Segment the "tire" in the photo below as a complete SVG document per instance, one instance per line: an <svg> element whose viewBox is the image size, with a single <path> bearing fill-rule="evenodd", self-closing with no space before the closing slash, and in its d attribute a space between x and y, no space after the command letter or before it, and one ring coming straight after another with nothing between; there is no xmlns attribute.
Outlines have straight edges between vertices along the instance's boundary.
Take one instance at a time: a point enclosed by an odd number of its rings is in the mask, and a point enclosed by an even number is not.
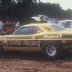
<svg viewBox="0 0 72 72"><path fill-rule="evenodd" d="M54 59L61 58L63 55L63 50L62 46L61 46L57 44L46 44L48 45L44 45L42 48L42 51L45 57L47 57L49 59Z"/></svg>

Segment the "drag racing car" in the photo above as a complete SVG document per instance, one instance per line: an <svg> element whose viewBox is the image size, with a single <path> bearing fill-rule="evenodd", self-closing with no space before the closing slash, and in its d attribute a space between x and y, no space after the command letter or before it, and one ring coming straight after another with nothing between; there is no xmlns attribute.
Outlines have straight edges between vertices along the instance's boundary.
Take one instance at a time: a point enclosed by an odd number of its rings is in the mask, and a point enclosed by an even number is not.
<svg viewBox="0 0 72 72"><path fill-rule="evenodd" d="M22 51L24 52L29 51L33 52L31 51L41 52L48 58L53 59L63 56L64 50L67 49L71 49L72 47L72 33L70 32L66 33L68 32L64 32L64 28L60 27L59 25L53 24L54 25L46 23L40 24L40 23L38 24L30 24L24 25L19 28L11 35L1 35L0 38L0 52L1 50L6 51Z"/></svg>

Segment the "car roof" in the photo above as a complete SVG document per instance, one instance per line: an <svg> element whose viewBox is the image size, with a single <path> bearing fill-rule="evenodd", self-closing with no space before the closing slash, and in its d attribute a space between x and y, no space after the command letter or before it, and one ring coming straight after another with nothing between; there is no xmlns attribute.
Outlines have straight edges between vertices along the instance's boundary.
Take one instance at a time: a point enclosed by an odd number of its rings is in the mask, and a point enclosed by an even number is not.
<svg viewBox="0 0 72 72"><path fill-rule="evenodd" d="M53 24L49 23L33 23L29 24L23 25L16 30L13 34L18 30L23 27L25 27L36 26L41 28L42 27L49 27Z"/></svg>
<svg viewBox="0 0 72 72"><path fill-rule="evenodd" d="M50 27L51 28L53 26L59 26L63 28L65 28L60 25L53 23L30 23L32 24L28 24L24 25L17 29L17 30L23 27L25 27L29 26L27 27L32 26L36 26L41 28L44 27Z"/></svg>

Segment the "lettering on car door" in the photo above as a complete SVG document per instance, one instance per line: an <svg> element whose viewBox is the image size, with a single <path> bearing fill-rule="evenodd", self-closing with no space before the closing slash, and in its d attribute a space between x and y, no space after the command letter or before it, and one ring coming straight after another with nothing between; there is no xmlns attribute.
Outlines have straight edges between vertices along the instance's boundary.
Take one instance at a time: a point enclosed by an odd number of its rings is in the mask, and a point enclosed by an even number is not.
<svg viewBox="0 0 72 72"><path fill-rule="evenodd" d="M23 41L25 40L21 41L20 40L18 41L8 41L7 44L8 47L36 47L40 46L40 41L33 41L31 40L32 41L28 40Z"/></svg>

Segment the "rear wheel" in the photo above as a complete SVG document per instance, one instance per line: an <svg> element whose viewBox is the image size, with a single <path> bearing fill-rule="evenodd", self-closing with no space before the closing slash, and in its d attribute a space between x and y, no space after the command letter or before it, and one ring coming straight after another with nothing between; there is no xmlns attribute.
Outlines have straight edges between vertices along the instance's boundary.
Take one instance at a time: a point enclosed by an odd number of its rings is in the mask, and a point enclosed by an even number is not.
<svg viewBox="0 0 72 72"><path fill-rule="evenodd" d="M56 53L56 47L52 45L48 45L46 48L46 54L50 56L54 56Z"/></svg>
<svg viewBox="0 0 72 72"><path fill-rule="evenodd" d="M61 57L63 53L62 47L60 45L50 44L46 44L48 45L44 45L42 49L42 51L47 58L52 59L56 59Z"/></svg>

